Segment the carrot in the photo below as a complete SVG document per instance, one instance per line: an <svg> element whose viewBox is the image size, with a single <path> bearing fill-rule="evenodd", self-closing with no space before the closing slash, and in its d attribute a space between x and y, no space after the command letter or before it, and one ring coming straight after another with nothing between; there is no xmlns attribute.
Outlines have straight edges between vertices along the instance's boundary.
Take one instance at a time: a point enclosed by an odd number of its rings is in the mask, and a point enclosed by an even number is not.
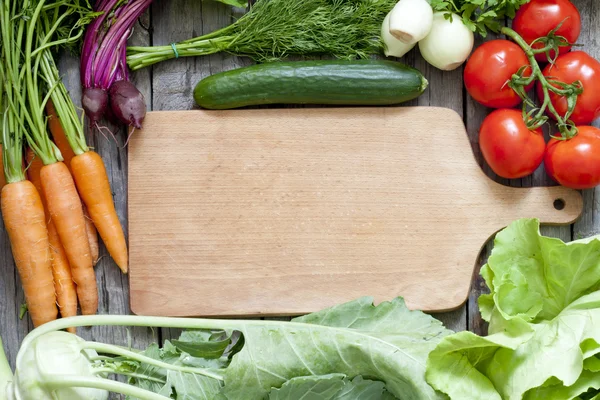
<svg viewBox="0 0 600 400"><path fill-rule="evenodd" d="M77 315L77 296L75 284L72 278L71 268L69 263L63 246L48 211L40 175L44 165L39 157L36 157L32 150L28 148L26 154L26 160L28 164L27 173L29 179L33 184L41 195L41 200L44 206L45 211L48 234L52 264L52 269L55 291L61 316L66 317ZM75 327L68 330L75 334Z"/></svg>
<svg viewBox="0 0 600 400"><path fill-rule="evenodd" d="M90 246L91 255L93 264L95 266L99 260L99 253L98 234L95 226L90 216L86 206L83 204L83 210L85 219L86 229Z"/></svg>
<svg viewBox="0 0 600 400"><path fill-rule="evenodd" d="M46 105L46 113L48 117L48 127L52 135L53 140L59 149L66 165L70 169L71 160L75 155L65 135L60 118L57 113L51 98Z"/></svg>
<svg viewBox="0 0 600 400"><path fill-rule="evenodd" d="M3 29L0 47L0 109L2 113L2 123L0 127L0 133L2 137L4 173L7 184L3 188L0 196L1 208L16 267L21 279L29 311L33 324L37 326L56 319L58 314L52 271L48 233L44 208L40 194L32 183L26 179L23 163L23 145L25 141L47 161L56 161L55 149L51 146L47 136L42 104L44 97L38 84L38 70L42 62L41 58L42 52L35 53L34 46L43 37L36 29L44 3L40 1L34 12L28 14L29 18L19 18L23 11L18 7L0 7L0 25ZM47 82L43 78L39 80L45 86ZM44 50L46 54L50 55L50 48Z"/></svg>
<svg viewBox="0 0 600 400"><path fill-rule="evenodd" d="M54 287L57 299L61 317L77 316L77 305L78 307L76 287L73 280L70 266L63 246L55 226L51 219L47 225L50 248L50 252L52 257L52 268ZM76 333L76 329L74 327L66 329L72 333Z"/></svg>
<svg viewBox="0 0 600 400"><path fill-rule="evenodd" d="M26 159L29 165L28 172L29 179L32 181L42 196L42 201L43 201L47 216L49 216L45 198L41 184L41 180L39 179L41 168L43 167L43 163L39 157L35 157L34 152L28 147L26 155ZM88 237L92 260L92 264L95 266L99 258L99 249L97 231L88 213L87 209L83 204L83 209L85 220L86 233Z"/></svg>
<svg viewBox="0 0 600 400"><path fill-rule="evenodd" d="M13 255L22 283L29 312L33 323L36 327L57 318L56 296L53 281L49 247L48 233L45 222L44 208L39 194L33 184L25 179L17 182L9 183L2 189L1 198L1 207L5 225L10 240Z"/></svg>
<svg viewBox="0 0 600 400"><path fill-rule="evenodd" d="M43 187L41 181L40 174L42 169L44 165L40 158L35 156L35 153L28 147L25 153L25 160L27 164L26 172L27 174L27 178L36 188L40 196L42 203L44 207L45 213L47 220L50 220L50 216L48 212L46 201L43 191Z"/></svg>
<svg viewBox="0 0 600 400"><path fill-rule="evenodd" d="M98 297L96 280L92 262L90 247L85 226L85 219L81 202L72 177L64 163L60 162L47 163L41 170L41 180L50 215L63 245L70 265L73 278L77 286L77 293L83 315L96 314L98 303Z"/></svg>
<svg viewBox="0 0 600 400"><path fill-rule="evenodd" d="M48 117L48 121L49 129L52 135L54 142L61 152L65 163L71 172L71 160L75 157L75 153L70 145L61 120L57 113L51 98L46 105L46 113ZM86 227L93 263L94 266L98 262L99 256L98 233L93 221L89 214L86 206L84 205L83 209L86 220Z"/></svg>
<svg viewBox="0 0 600 400"><path fill-rule="evenodd" d="M113 203L112 194L105 167L101 158L96 152L88 151L74 157L71 162L74 179L80 194L99 233L113 259L123 272L127 274L128 262L127 247L125 237Z"/></svg>

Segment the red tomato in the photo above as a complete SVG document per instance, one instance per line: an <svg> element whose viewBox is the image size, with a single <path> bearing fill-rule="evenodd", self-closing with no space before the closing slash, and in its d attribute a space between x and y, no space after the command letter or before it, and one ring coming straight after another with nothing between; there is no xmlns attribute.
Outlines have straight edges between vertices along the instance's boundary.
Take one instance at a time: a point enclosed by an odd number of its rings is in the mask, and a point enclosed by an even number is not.
<svg viewBox="0 0 600 400"><path fill-rule="evenodd" d="M522 112L514 109L500 109L494 111L487 116L480 127L479 138L480 148L487 163L498 176L510 179L520 178L532 174L543 161L545 149L545 143L541 129L529 130L523 120Z"/></svg>
<svg viewBox="0 0 600 400"><path fill-rule="evenodd" d="M579 37L581 30L581 19L578 9L568 0L534 0L522 6L517 12L512 24L512 28L529 44L538 38L546 36L563 21L561 28L557 30L556 35L565 37L569 43L575 43ZM564 54L570 50L572 46L561 46L559 49L559 54ZM536 54L536 59L540 61L547 60L546 54ZM533 48L538 49L544 46L540 43L536 43ZM551 56L554 57L554 52L551 52Z"/></svg>
<svg viewBox="0 0 600 400"><path fill-rule="evenodd" d="M600 116L600 63L583 51L574 51L558 57L554 66L550 65L546 66L543 72L544 76L570 84L578 80L583 84L584 91L578 98L577 104L571 118L574 123L578 125L586 125L591 123L596 118ZM564 115L567 110L567 99L551 92L550 96L552 103L559 114ZM537 89L539 98L543 96L541 86L538 81Z"/></svg>
<svg viewBox="0 0 600 400"><path fill-rule="evenodd" d="M522 100L515 91L506 84L521 67L530 65L525 52L516 44L507 40L493 40L484 43L475 50L466 64L464 74L464 80L467 91L478 102L488 107L495 108L510 108L519 104ZM524 75L529 76L531 72L530 67Z"/></svg>
<svg viewBox="0 0 600 400"><path fill-rule="evenodd" d="M564 141L553 139L548 143L545 159L545 164L546 170L551 177L562 185L574 189L588 189L600 185L600 129L590 126L578 126L578 133L574 138Z"/></svg>

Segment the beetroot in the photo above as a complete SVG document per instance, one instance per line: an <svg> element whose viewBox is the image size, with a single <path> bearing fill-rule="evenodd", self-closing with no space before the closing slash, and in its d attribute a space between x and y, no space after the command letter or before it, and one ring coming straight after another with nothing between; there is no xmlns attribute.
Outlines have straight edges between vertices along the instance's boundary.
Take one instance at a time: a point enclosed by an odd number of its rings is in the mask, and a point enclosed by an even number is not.
<svg viewBox="0 0 600 400"><path fill-rule="evenodd" d="M129 81L129 73L126 62L126 53L127 41L137 20L151 4L153 0L97 0L94 5L98 15L87 27L82 48L82 54L80 60L81 81L83 88L82 102L87 116L91 121L91 125L102 131L104 127L98 126L98 121L104 117L112 117L136 128L140 128L146 112L146 106L142 95Z"/></svg>
<svg viewBox="0 0 600 400"><path fill-rule="evenodd" d="M93 125L97 123L104 115L108 102L108 93L104 89L96 88L84 88L82 96L82 105L86 115L87 115Z"/></svg>
<svg viewBox="0 0 600 400"><path fill-rule="evenodd" d="M113 83L109 90L109 94L110 106L115 117L122 122L140 130L146 114L146 106L144 98L141 92L131 82L124 80Z"/></svg>

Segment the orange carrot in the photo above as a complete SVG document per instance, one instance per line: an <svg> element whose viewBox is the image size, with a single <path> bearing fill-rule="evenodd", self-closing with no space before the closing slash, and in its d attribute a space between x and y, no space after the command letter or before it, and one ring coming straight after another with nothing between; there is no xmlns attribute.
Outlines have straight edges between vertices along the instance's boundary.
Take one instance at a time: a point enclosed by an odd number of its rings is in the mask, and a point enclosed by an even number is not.
<svg viewBox="0 0 600 400"><path fill-rule="evenodd" d="M29 312L33 323L36 327L57 318L56 296L53 281L48 236L43 205L39 194L32 183L26 180L21 181L7 184L2 190L1 197L1 207L5 225L11 244L12 251L22 283Z"/></svg>
<svg viewBox="0 0 600 400"><path fill-rule="evenodd" d="M73 176L80 194L98 231L110 254L123 273L127 273L128 261L127 247L124 234L114 206L112 195L105 167L101 158L96 152L88 151L74 157L71 162Z"/></svg>
<svg viewBox="0 0 600 400"><path fill-rule="evenodd" d="M90 216L86 206L83 203L83 209L85 220L86 226L86 230L90 247L93 265L96 265L99 259L99 253L98 234L95 226Z"/></svg>
<svg viewBox="0 0 600 400"><path fill-rule="evenodd" d="M25 159L27 166L26 172L28 180L31 181L36 188L40 196L42 203L44 207L45 213L47 220L50 220L50 216L48 212L46 200L43 191L43 189L40 177L41 170L44 165L40 158L35 156L34 152L28 147L26 150Z"/></svg>
<svg viewBox="0 0 600 400"><path fill-rule="evenodd" d="M70 169L71 160L75 155L66 137L59 117L56 112L54 105L51 99L46 103L46 111L48 118L48 127L51 133L54 142L59 149L66 165Z"/></svg>
<svg viewBox="0 0 600 400"><path fill-rule="evenodd" d="M47 218L47 225L50 248L50 254L52 258L52 270L55 290L61 317L77 316L77 296L75 284L72 278L71 268L54 224L49 216L42 185L40 175L43 164L38 156L36 158L32 150L28 148L26 154L26 160L29 166L27 170L28 179L32 182L41 195L41 198ZM69 328L69 332L75 333L75 328Z"/></svg>
<svg viewBox="0 0 600 400"><path fill-rule="evenodd" d="M75 154L70 145L67 138L59 116L57 114L51 98L46 105L46 113L48 117L48 125L54 141L62 154L64 162L71 172L71 161ZM84 204L83 210L86 220L86 228L92 257L93 265L97 264L99 257L99 253L98 234L93 222Z"/></svg>
<svg viewBox="0 0 600 400"><path fill-rule="evenodd" d="M52 269L55 291L61 316L64 317L77 316L77 305L78 307L76 287L73 280L70 266L64 249L55 226L52 220L47 223L50 251L52 258ZM74 327L66 329L72 333L76 333L76 329Z"/></svg>
<svg viewBox="0 0 600 400"><path fill-rule="evenodd" d="M3 155L3 147L1 143L0 146L0 190L7 184L4 172Z"/></svg>
<svg viewBox="0 0 600 400"><path fill-rule="evenodd" d="M56 162L45 165L41 170L41 180L50 215L54 223L70 264L73 278L77 286L77 292L83 315L95 314L98 306L98 297L96 280L92 262L90 247L85 226L85 219L81 202L72 177L64 163Z"/></svg>

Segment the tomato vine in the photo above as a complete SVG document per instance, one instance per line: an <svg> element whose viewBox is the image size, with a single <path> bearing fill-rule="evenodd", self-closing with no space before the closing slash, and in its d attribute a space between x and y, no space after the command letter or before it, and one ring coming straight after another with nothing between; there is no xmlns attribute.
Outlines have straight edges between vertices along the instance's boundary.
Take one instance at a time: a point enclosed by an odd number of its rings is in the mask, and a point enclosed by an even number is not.
<svg viewBox="0 0 600 400"><path fill-rule="evenodd" d="M556 35L556 31L561 28L562 22L545 37L540 38L529 44L513 29L506 27L502 28L501 32L510 38L523 49L529 61L530 65L522 68L514 74L508 84L523 100L523 117L526 124L532 130L540 127L548 121L547 111L555 117L560 136L552 136L560 140L567 140L573 138L577 133L577 128L570 118L575 108L578 96L582 94L584 89L580 80L570 84L546 77L543 73L536 59L536 55L545 53L552 64L555 60L559 53L558 48L567 45L571 45L566 38ZM542 90L543 98L539 107L528 97L526 88L530 85L537 80ZM563 96L567 99L568 108L565 114L561 115L555 108L551 101L550 92ZM542 43L544 47L537 49L532 47L537 43ZM532 73L528 76L524 76L525 71L530 68ZM551 51L555 54L554 59L549 58ZM532 107L529 111L527 106Z"/></svg>

